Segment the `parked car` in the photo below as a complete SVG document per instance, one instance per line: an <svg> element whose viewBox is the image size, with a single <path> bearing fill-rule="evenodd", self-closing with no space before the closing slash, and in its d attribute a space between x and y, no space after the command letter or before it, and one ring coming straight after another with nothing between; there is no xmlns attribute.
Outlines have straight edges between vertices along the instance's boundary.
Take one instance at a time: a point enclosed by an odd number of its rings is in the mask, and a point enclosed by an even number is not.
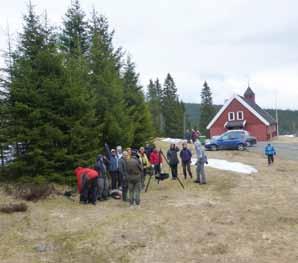
<svg viewBox="0 0 298 263"><path fill-rule="evenodd" d="M240 132L237 130L233 131L229 131L219 136L214 137L210 140L207 140L205 144L205 148L208 150L214 150L212 151L219 150L231 150L229 149L245 150L248 145L247 140L247 138L242 131Z"/></svg>
<svg viewBox="0 0 298 263"><path fill-rule="evenodd" d="M228 134L232 132L235 133L235 132L240 134L240 135L245 137L246 138L247 146L253 146L257 144L257 140L256 137L252 136L251 136L249 132L245 130L231 130L229 131L228 131L221 135L217 136L213 136L212 139L216 139L225 134Z"/></svg>
<svg viewBox="0 0 298 263"><path fill-rule="evenodd" d="M253 146L257 144L257 140L256 137L252 136L251 136L249 132L245 130L239 130L239 132L244 134L244 136L246 139L247 145L249 146Z"/></svg>

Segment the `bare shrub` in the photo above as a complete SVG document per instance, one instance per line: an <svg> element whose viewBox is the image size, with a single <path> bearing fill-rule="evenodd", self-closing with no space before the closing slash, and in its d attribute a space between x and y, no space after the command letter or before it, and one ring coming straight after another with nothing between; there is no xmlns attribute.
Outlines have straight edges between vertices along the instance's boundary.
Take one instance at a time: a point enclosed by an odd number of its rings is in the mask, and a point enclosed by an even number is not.
<svg viewBox="0 0 298 263"><path fill-rule="evenodd" d="M28 207L25 203L20 203L18 204L12 204L4 205L0 206L0 212L5 213L12 214L10 213L19 212L23 212L27 211Z"/></svg>
<svg viewBox="0 0 298 263"><path fill-rule="evenodd" d="M15 190L15 194L14 194L16 198L21 199L28 201L32 201L35 202L40 200L45 199L51 195L52 194L56 193L55 189L53 185L45 184L39 185L41 184L26 184L24 185L17 185L16 189Z"/></svg>

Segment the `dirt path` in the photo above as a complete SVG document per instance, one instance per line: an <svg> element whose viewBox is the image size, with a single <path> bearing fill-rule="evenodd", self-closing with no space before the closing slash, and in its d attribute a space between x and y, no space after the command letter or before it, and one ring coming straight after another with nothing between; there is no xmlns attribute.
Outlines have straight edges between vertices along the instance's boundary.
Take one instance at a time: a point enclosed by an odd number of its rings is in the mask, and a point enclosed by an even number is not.
<svg viewBox="0 0 298 263"><path fill-rule="evenodd" d="M34 204L29 202L29 212L11 215L0 214L0 263L21 262L25 263L44 262L145 262L198 262L202 263L223 262L233 262L237 263L248 262L279 262L298 263L298 207L297 166L296 162L277 159L278 166L266 167L266 161L261 154L250 152L231 152L208 152L209 158L227 159L233 161L238 161L255 166L260 173L249 175L240 174L207 168L208 185L199 186L190 180L184 181L187 187L183 191L176 182L168 180L158 184L153 182L149 192L142 194L142 204L140 209L129 209L127 204L114 200L100 203L96 206L83 206L62 197L58 197ZM0 204L9 200L1 193ZM162 144L163 148L168 145Z"/></svg>

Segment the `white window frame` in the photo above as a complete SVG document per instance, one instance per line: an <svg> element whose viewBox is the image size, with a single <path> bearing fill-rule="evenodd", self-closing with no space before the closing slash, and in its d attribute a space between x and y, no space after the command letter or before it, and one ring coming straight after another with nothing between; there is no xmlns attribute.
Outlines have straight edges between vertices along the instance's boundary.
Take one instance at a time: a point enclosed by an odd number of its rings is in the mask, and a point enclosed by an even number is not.
<svg viewBox="0 0 298 263"><path fill-rule="evenodd" d="M228 112L228 121L234 121L235 119L235 112ZM233 116L232 118L230 117Z"/></svg>
<svg viewBox="0 0 298 263"><path fill-rule="evenodd" d="M237 120L244 120L244 115L243 111L238 111L237 114ZM241 113L242 117L242 118L239 117L239 113Z"/></svg>

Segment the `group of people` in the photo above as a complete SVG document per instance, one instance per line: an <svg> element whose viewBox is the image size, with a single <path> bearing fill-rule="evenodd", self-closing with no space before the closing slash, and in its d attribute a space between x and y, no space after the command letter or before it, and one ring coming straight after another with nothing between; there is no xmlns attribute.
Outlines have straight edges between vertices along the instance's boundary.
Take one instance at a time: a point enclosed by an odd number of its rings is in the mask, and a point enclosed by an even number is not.
<svg viewBox="0 0 298 263"><path fill-rule="evenodd" d="M106 155L98 155L95 164L93 168L85 168L79 167L75 170L75 174L77 177L78 189L80 193L80 201L85 204L89 203L96 204L96 201L102 201L106 200L111 196L117 199L122 198L123 201L129 202L131 206L140 206L140 191L145 188L145 179L147 174L152 172L155 175L161 173L162 159L159 151L151 145L147 144L146 147L142 147L138 150L128 148L123 152L121 146L117 146L116 149L110 149L107 143L105 145Z"/></svg>
<svg viewBox="0 0 298 263"><path fill-rule="evenodd" d="M187 179L187 175L188 177L193 178L191 169L192 157L192 153L190 149L189 150L188 145L185 141L182 145L181 151L175 144L171 144L170 148L167 153L167 157L171 170L172 178L173 180L177 179L178 173L178 163L179 165L178 152L180 157L183 171L184 179ZM203 147L197 138L194 142L195 149L197 158L196 163L197 168L196 169L197 179L193 182L201 184L206 184L206 179L204 166L208 161Z"/></svg>
<svg viewBox="0 0 298 263"><path fill-rule="evenodd" d="M117 146L116 149L111 149L105 143L106 155L98 155L95 164L93 168L85 168L79 167L74 171L77 177L78 189L80 193L80 201L85 204L90 203L95 205L97 201L102 201L106 200L111 196L117 199L121 199L125 202L129 202L130 206L140 206L140 193L145 187L145 179L148 174L156 176L160 175L162 171L163 157L169 165L171 170L172 179L176 180L178 176L179 154L182 165L184 178L187 179L187 176L193 178L191 168L192 154L186 142L183 142L181 151L175 144L171 145L165 157L162 151L148 144L144 147L142 147L137 150L129 148L123 151L121 146ZM208 161L203 148L197 139L194 144L197 157L197 177L194 183L206 184L206 180L204 168L204 164Z"/></svg>
<svg viewBox="0 0 298 263"><path fill-rule="evenodd" d="M199 130L195 129L192 129L191 132L188 128L185 132L184 138L187 140L187 143L191 143L192 141L193 145L197 140L201 134Z"/></svg>

